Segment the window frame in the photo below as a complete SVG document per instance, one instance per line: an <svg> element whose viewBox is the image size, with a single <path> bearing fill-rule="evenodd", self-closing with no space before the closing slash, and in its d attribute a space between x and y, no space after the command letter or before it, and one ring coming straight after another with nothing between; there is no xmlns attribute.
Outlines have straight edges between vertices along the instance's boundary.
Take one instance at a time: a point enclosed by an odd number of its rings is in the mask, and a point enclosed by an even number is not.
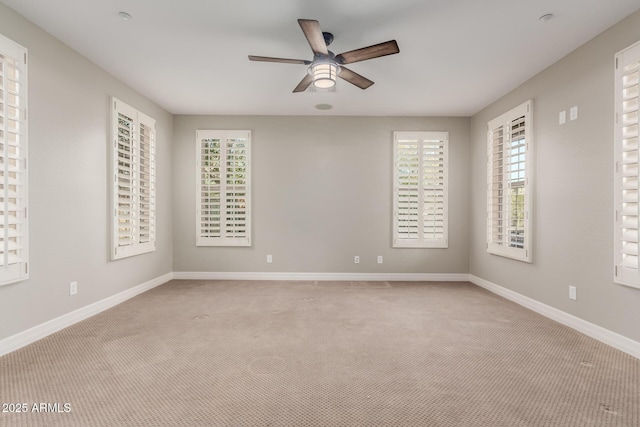
<svg viewBox="0 0 640 427"><path fill-rule="evenodd" d="M448 215L449 183L448 179L449 163L449 131L394 131L393 136L393 187L392 244L393 248L438 248L443 249L448 248ZM442 202L429 202L425 200L425 191L440 190L437 188L425 188L424 176L426 171L424 164L425 156L417 156L418 179L417 185L405 186L405 191L417 191L417 209L418 214L416 228L417 237L413 238L403 237L400 231L401 225L401 187L400 183L401 177L399 170L400 143L411 144L413 140L419 146L418 150L424 152L425 146L430 143L437 142L442 145L442 151L438 154L442 155L442 164L438 166L433 166L428 172L436 175L436 180L441 181ZM442 233L440 238L430 238L425 235L425 228L430 224L435 229L437 223L442 222ZM442 208L441 219L424 220L427 212L435 217L434 213L438 208Z"/></svg>
<svg viewBox="0 0 640 427"><path fill-rule="evenodd" d="M533 188L533 101L529 100L487 122L487 227L486 244L488 253L528 263L532 263L532 210ZM518 188L523 189L522 202L516 201L516 209L522 211L522 218L516 218L516 226L509 225L514 208L513 195L507 193L508 201L500 203L504 198L504 187L512 189L513 181L508 178L513 177L513 173L523 173L523 182L518 181ZM504 139L502 145L502 150L496 150L497 143L492 135L501 128L509 130L509 141L517 143L515 154L506 151L509 147L505 149ZM512 133L516 125L520 131L520 119L524 119L524 127L523 144L518 143L522 139L513 139ZM504 159L517 157L515 164L517 169L510 174L504 173L503 168L511 166L511 163L506 163ZM512 228L517 229L518 234L515 243L512 237ZM517 245L522 238L522 245Z"/></svg>
<svg viewBox="0 0 640 427"><path fill-rule="evenodd" d="M638 264L638 253L640 222L638 195L640 191L639 185L640 177L639 163L640 151L639 145L640 109L638 105L640 84L640 40L614 55L614 88L615 93L614 120L614 273L613 281L616 283L640 289L640 272ZM630 67L634 71L626 72L625 67ZM629 85L625 81L625 76L629 77Z"/></svg>
<svg viewBox="0 0 640 427"><path fill-rule="evenodd" d="M28 124L27 115L28 93L28 70L27 66L28 52L25 47L0 34L0 51L2 67L0 74L2 78L0 102L4 105L2 113L3 124L0 128L0 156L2 157L0 182L2 186L0 193L2 210L0 233L2 239L0 275L0 286L23 281L29 279L29 231L28 208ZM8 62L14 63L15 74L12 79L7 72L9 69ZM15 222L10 222L11 217L15 217ZM10 258L12 252L15 257L11 261ZM10 136L14 135L13 144ZM15 128L9 127L12 122ZM13 81L12 88L8 85ZM3 59L9 57L9 61Z"/></svg>
<svg viewBox="0 0 640 427"><path fill-rule="evenodd" d="M252 168L251 164L252 150L252 134L250 130L219 130L203 129L196 131L196 144L195 148L196 164L196 246L252 247ZM205 207L203 199L203 174L212 172L204 172L202 162L202 144L205 139L220 139L219 168L220 179L219 188L218 211L220 229L219 236L208 236L203 225L203 220L208 223L212 221L211 217L207 217L205 221L205 212L216 207ZM223 178L227 173L226 165L229 158L228 146L225 142L236 140L244 140L245 145L244 160L244 184L228 184ZM244 232L235 236L227 234L233 226L227 221L225 201L225 195L231 191L244 193L244 207L238 211L244 217L245 221L241 226ZM213 221L216 222L215 216Z"/></svg>
<svg viewBox="0 0 640 427"><path fill-rule="evenodd" d="M112 110L111 121L111 166L110 171L113 178L111 182L111 260L116 260L151 252L156 250L155 242L156 238L156 137L156 120L112 96L111 101ZM121 227L120 224L128 222L120 196L127 197L126 190L120 188L119 181L124 178L119 174L119 155L129 155L129 176L137 176L137 179L129 179L130 193L130 212L133 212L126 227ZM129 140L123 139L122 150L119 150L119 119L121 115L130 121L133 131ZM131 230L128 237L133 241L127 244L122 244L120 231L127 228ZM129 154L125 153L127 145L129 148ZM143 144L149 147L142 151ZM143 216L146 224L142 226ZM142 127L146 128L143 136ZM148 160L143 156L148 154Z"/></svg>

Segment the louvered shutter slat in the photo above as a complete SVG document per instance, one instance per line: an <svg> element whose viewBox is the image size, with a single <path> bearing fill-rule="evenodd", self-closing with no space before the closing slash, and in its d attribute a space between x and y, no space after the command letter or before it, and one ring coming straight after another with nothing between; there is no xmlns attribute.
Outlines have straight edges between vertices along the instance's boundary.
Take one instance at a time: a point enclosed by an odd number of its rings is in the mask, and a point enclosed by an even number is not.
<svg viewBox="0 0 640 427"><path fill-rule="evenodd" d="M622 251L625 255L629 255L638 256L638 243L636 242L624 242L622 246Z"/></svg>
<svg viewBox="0 0 640 427"><path fill-rule="evenodd" d="M627 101L638 97L639 93L639 87L637 83L626 87L625 86L622 92L623 101Z"/></svg>
<svg viewBox="0 0 640 427"><path fill-rule="evenodd" d="M630 227L626 227L626 229L623 225L622 238L623 242L626 243L638 243L638 230L637 226Z"/></svg>
<svg viewBox="0 0 640 427"><path fill-rule="evenodd" d="M7 215L0 215L0 222L1 222L6 225L14 225L23 224L25 221L23 217L21 216L19 212L13 211L15 212L11 212L11 214Z"/></svg>
<svg viewBox="0 0 640 427"><path fill-rule="evenodd" d="M636 150L630 151L632 150L623 152L622 157L622 164L625 165L635 165L637 169L638 159L638 150Z"/></svg>
<svg viewBox="0 0 640 427"><path fill-rule="evenodd" d="M638 136L638 128L639 128L638 124L628 124L623 127L622 135L624 139L633 138L639 137Z"/></svg>
<svg viewBox="0 0 640 427"><path fill-rule="evenodd" d="M22 258L19 256L9 253L7 253L5 257L4 251L0 254L4 255L0 258L0 266L2 267L14 265L23 262Z"/></svg>
<svg viewBox="0 0 640 427"><path fill-rule="evenodd" d="M623 101L622 106L622 112L625 113L633 112L637 110L638 110L638 97L633 97L635 98L628 99Z"/></svg>

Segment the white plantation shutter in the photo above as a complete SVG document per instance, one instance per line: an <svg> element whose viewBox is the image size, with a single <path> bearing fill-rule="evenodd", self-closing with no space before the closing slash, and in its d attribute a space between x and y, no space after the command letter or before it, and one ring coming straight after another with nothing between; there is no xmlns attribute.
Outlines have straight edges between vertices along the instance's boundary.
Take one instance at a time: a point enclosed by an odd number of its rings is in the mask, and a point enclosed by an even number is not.
<svg viewBox="0 0 640 427"><path fill-rule="evenodd" d="M442 248L448 247L448 132L394 132L394 160L393 247Z"/></svg>
<svg viewBox="0 0 640 427"><path fill-rule="evenodd" d="M531 196L531 168L531 100L492 120L488 123L487 172L487 250L491 253L524 261L531 262L530 212Z"/></svg>
<svg viewBox="0 0 640 427"><path fill-rule="evenodd" d="M155 120L154 120L119 100L112 98L113 110L112 125L113 143L112 147L113 179L113 189L112 193L113 213L112 259L118 259L155 250Z"/></svg>
<svg viewBox="0 0 640 427"><path fill-rule="evenodd" d="M639 114L640 60L640 42L616 55L615 86L615 218L615 253L614 280L619 283L636 287L640 287L640 274L638 270L639 213L638 209L639 175L638 161L639 153L639 131L640 123Z"/></svg>
<svg viewBox="0 0 640 427"><path fill-rule="evenodd" d="M251 246L251 221L250 214L251 192L251 168L250 164L251 132L243 130L232 131L200 130L196 133L197 194L196 219L197 228L196 233L198 246Z"/></svg>
<svg viewBox="0 0 640 427"><path fill-rule="evenodd" d="M0 207L1 211L0 216L0 285L28 279L28 233L27 210L27 120L26 106L27 100L27 49L0 35Z"/></svg>

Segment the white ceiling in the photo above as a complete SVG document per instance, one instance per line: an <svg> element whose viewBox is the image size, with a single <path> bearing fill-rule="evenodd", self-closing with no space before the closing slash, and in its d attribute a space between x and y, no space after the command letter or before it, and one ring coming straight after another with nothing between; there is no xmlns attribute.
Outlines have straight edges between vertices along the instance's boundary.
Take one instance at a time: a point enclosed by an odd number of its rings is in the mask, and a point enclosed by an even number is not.
<svg viewBox="0 0 640 427"><path fill-rule="evenodd" d="M470 116L639 8L639 0L235 0L0 0L83 55L174 114L277 115ZM249 62L247 54L311 60L313 55L297 23L297 18L318 19L322 29L336 35L330 50L338 53L394 39L399 43L400 54L353 64L348 67L377 83L364 91L340 79L334 93L291 93L306 72L305 65ZM321 111L314 106L321 103L333 104L333 110ZM538 17L551 12L555 17L548 22L540 22ZM117 15L124 10L134 17L125 22Z"/></svg>

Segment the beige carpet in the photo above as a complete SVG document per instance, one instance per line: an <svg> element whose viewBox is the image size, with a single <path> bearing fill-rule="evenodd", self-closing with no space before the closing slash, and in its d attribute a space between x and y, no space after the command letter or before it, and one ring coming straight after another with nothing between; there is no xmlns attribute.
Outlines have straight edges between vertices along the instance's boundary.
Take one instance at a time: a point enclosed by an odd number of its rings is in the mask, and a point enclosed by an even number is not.
<svg viewBox="0 0 640 427"><path fill-rule="evenodd" d="M27 403L28 413L0 413L1 426L493 426L640 426L640 361L467 283L173 281L0 359L1 403ZM45 412L32 412L33 404L50 403Z"/></svg>

